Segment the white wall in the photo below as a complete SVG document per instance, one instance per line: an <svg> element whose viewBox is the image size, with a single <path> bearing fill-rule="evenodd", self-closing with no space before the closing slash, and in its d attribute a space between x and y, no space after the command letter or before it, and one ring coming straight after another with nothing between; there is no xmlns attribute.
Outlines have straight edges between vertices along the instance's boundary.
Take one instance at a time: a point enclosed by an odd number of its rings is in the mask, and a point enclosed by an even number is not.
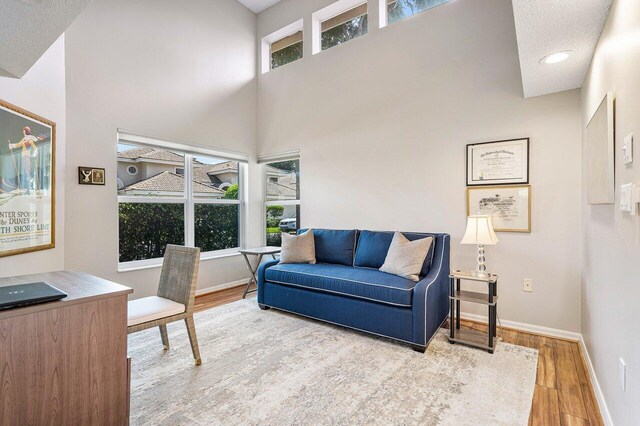
<svg viewBox="0 0 640 426"><path fill-rule="evenodd" d="M61 36L45 53L21 79L5 77L0 77L0 99L8 102L46 118L56 123L56 222L56 245L55 249L8 257L0 258L0 277L29 274L63 269L64 261L65 231L64 227L65 183L65 147L66 137L65 114L65 79L64 36Z"/></svg>
<svg viewBox="0 0 640 426"><path fill-rule="evenodd" d="M580 91L573 91L531 99L523 98L511 2L507 0L458 0L388 27L377 30L377 3L370 1L370 34L316 55L310 55L310 15L334 0L286 0L258 15L258 38L262 37L298 19L305 19L305 58L259 76L259 154L267 154L301 148L301 194L302 222L305 227L350 228L449 232L452 236L452 267L473 269L476 247L458 245L466 224L465 189L465 144L521 137L531 137L531 175L533 210L532 234L499 233L500 245L487 248L488 268L500 275L500 316L504 319L572 331L580 331L580 152L581 136ZM522 279L534 279L534 293L522 292ZM468 308L471 313L487 312Z"/></svg>
<svg viewBox="0 0 640 426"><path fill-rule="evenodd" d="M65 268L81 270L134 287L134 298L149 295L156 292L160 268L118 274L118 246L116 176L116 130L120 128L139 133L196 144L245 152L255 158L257 108L255 32L256 16L234 0L191 0L187 3L168 0L95 0L71 26L66 33L67 106L68 134L66 180L67 188L66 219L68 223ZM198 288L204 288L248 278L243 259L236 257L202 261ZM107 184L103 187L80 186L77 182L77 166L106 167ZM259 195L256 190L250 204L250 235L261 237Z"/></svg>
<svg viewBox="0 0 640 426"><path fill-rule="evenodd" d="M587 124L607 91L612 91L615 97L615 128L616 164L615 169L616 197L614 205L587 205L586 185L583 192L583 220L584 226L583 251L582 330L592 362L615 425L637 425L640 413L640 334L638 330L640 290L640 219L619 211L620 192L619 186L625 183L640 183L640 91L640 3L636 0L615 0L596 50L591 67L582 89L583 127ZM630 132L635 134L635 162L628 166L624 165L621 151L623 140ZM618 369L619 358L623 358L627 365L627 391L623 392L619 382ZM583 158L583 177L586 172L586 158Z"/></svg>

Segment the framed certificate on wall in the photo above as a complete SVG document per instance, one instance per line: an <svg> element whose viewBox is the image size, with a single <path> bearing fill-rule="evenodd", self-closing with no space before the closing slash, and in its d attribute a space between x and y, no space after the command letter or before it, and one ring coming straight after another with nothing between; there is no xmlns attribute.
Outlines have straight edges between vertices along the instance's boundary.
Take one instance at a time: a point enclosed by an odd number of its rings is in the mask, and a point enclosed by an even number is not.
<svg viewBox="0 0 640 426"><path fill-rule="evenodd" d="M467 186L476 186L522 184L529 184L529 138L471 144L467 145L466 159L467 163Z"/></svg>
<svg viewBox="0 0 640 426"><path fill-rule="evenodd" d="M531 232L531 188L528 184L519 186L491 186L467 188L467 216L476 214L492 216L493 227L496 232L520 232L527 233Z"/></svg>

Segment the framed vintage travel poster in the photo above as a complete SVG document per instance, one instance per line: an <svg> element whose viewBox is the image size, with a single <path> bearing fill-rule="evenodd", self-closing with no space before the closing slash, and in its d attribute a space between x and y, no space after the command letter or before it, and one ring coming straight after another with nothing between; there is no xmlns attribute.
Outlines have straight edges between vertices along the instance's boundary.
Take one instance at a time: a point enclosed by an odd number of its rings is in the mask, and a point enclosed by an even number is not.
<svg viewBox="0 0 640 426"><path fill-rule="evenodd" d="M48 249L55 247L55 123L6 102L0 100L0 257Z"/></svg>
<svg viewBox="0 0 640 426"><path fill-rule="evenodd" d="M467 145L466 157L467 161L467 186L505 185L510 184L527 184L529 180L529 138L471 144Z"/></svg>
<svg viewBox="0 0 640 426"><path fill-rule="evenodd" d="M495 232L522 232L526 233L531 232L531 187L528 185L520 186L499 186L477 187L467 188L467 216L478 214L491 216Z"/></svg>

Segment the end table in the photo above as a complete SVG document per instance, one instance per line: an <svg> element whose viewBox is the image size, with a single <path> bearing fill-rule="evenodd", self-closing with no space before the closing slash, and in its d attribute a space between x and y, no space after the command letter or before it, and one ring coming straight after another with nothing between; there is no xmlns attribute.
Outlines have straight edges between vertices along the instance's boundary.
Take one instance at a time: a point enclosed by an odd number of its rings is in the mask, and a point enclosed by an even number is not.
<svg viewBox="0 0 640 426"><path fill-rule="evenodd" d="M498 276L493 274L485 276L477 276L470 272L465 272L457 270L450 274L450 334L449 339L450 343L460 343L487 350L491 355L494 351L495 347L494 339L497 335L497 288ZM477 330L466 330L460 329L460 301L483 304L488 306L488 330L487 335ZM461 280L484 282L488 284L488 293L483 293L461 290Z"/></svg>
<svg viewBox="0 0 640 426"><path fill-rule="evenodd" d="M256 274L261 263L264 255L271 255L274 260L276 259L276 254L281 252L281 247L259 247L257 248L243 249L237 250L242 254L244 258L248 268L252 275L252 277L248 283L245 289L242 297L245 298L248 293L257 291L257 289L249 291L250 287L254 281L257 286L257 278ZM257 257L257 262L255 268L253 266L248 256L253 256Z"/></svg>

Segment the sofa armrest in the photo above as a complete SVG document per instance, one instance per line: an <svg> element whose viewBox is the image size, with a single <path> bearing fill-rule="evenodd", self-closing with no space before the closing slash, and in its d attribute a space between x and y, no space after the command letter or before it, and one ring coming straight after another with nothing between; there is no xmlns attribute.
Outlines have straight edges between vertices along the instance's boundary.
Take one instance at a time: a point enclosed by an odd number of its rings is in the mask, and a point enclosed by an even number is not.
<svg viewBox="0 0 640 426"><path fill-rule="evenodd" d="M448 313L448 304L450 264L450 235L442 234L436 241L436 253L429 273L414 286L412 307L413 315L413 340L416 344L426 346L429 340L446 317Z"/></svg>
<svg viewBox="0 0 640 426"><path fill-rule="evenodd" d="M278 259L272 260L262 263L259 267L257 273L257 285L258 295L257 293L258 299L258 303L263 303L264 297L264 291L265 273L268 268L273 266L279 263Z"/></svg>

